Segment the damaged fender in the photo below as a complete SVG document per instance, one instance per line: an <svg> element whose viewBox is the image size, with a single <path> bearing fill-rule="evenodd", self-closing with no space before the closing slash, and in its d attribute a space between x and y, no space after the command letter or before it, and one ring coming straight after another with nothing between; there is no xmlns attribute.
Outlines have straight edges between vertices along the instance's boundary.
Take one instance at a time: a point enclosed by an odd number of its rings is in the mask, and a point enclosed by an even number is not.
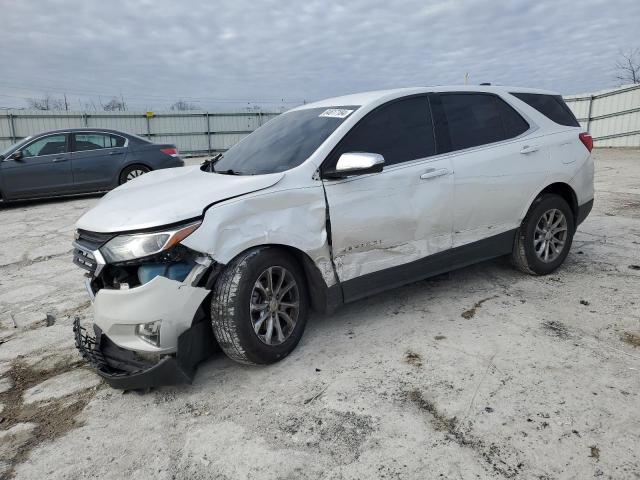
<svg viewBox="0 0 640 480"><path fill-rule="evenodd" d="M327 287L336 284L331 258L326 227L326 205L322 184L318 180L308 187L274 190L265 190L212 206L207 210L201 227L181 243L194 250L209 253L217 262L225 264L242 252L250 248L263 245L284 245L305 253L317 267Z"/></svg>

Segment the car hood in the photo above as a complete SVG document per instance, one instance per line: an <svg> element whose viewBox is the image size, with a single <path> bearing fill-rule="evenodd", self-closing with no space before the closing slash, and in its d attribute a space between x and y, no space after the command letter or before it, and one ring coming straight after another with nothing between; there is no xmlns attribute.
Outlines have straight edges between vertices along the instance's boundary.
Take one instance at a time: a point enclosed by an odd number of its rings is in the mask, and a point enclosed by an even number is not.
<svg viewBox="0 0 640 480"><path fill-rule="evenodd" d="M107 233L140 230L166 225L201 216L206 208L214 203L267 188L275 184L283 177L285 173L249 176L239 176L202 172L198 166L187 167L165 169L151 172L124 184L105 195L96 206L82 216L77 223L77 228L90 231Z"/></svg>

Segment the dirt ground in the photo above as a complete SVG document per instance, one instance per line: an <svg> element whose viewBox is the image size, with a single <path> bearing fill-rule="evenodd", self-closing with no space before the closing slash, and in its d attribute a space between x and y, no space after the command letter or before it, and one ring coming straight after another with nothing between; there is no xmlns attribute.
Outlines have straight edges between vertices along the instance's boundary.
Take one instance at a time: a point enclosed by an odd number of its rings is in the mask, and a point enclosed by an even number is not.
<svg viewBox="0 0 640 480"><path fill-rule="evenodd" d="M143 395L112 390L88 370L74 350L71 329L72 316L91 317L81 271L71 263L70 245L75 219L98 201L97 197L18 204L0 211L0 478L203 479L317 479L414 478L481 479L640 478L640 151L604 150L595 152L597 188L594 211L579 229L564 267L548 277L531 277L513 270L505 259L487 262L351 304L330 315L313 315L298 349L278 364L260 368L238 365L220 354L201 366L193 385L158 389Z"/></svg>

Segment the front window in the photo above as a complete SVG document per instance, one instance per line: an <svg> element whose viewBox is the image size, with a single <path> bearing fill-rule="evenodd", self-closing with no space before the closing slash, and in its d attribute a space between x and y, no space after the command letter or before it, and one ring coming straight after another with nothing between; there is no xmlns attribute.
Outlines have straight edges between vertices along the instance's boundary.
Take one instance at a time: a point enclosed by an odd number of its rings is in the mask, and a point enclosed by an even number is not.
<svg viewBox="0 0 640 480"><path fill-rule="evenodd" d="M66 153L67 149L66 134L59 134L57 135L52 135L41 138L22 148L23 157L31 157L56 154Z"/></svg>
<svg viewBox="0 0 640 480"><path fill-rule="evenodd" d="M300 165L332 134L341 123L359 107L356 106L342 106L336 107L312 108L283 113L256 130L226 152L223 157L214 164L214 172L246 175L251 175L275 173L285 171Z"/></svg>

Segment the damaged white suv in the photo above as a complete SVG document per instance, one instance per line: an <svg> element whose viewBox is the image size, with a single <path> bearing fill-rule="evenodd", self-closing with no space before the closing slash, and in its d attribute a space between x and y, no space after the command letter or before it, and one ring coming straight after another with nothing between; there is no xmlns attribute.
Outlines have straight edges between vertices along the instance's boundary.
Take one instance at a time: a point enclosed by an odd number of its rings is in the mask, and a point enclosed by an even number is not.
<svg viewBox="0 0 640 480"><path fill-rule="evenodd" d="M87 287L94 301L94 327L73 324L78 348L112 386L127 389L191 381L196 365L219 346L229 357L244 363L267 364L285 357L300 342L310 309L325 310L385 290L483 260L510 254L516 266L529 274L546 274L556 269L567 256L576 227L588 214L594 201L592 143L558 94L532 89L484 86L397 89L344 96L298 107L271 120L222 155L198 166L152 172L113 190L78 221L73 261L87 270Z"/></svg>

